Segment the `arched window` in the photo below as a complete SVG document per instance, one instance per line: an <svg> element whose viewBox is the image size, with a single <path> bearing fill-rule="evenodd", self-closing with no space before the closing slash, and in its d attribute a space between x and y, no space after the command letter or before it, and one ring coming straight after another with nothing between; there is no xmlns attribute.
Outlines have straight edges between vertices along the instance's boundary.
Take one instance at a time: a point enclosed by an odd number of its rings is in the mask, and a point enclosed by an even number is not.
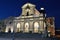
<svg viewBox="0 0 60 40"><path fill-rule="evenodd" d="M27 23L29 22L25 23L25 32L29 32L29 23Z"/></svg>
<svg viewBox="0 0 60 40"><path fill-rule="evenodd" d="M36 22L34 24L34 32L37 33L39 29L39 24L40 23Z"/></svg>
<svg viewBox="0 0 60 40"><path fill-rule="evenodd" d="M17 32L20 32L20 23L17 23Z"/></svg>

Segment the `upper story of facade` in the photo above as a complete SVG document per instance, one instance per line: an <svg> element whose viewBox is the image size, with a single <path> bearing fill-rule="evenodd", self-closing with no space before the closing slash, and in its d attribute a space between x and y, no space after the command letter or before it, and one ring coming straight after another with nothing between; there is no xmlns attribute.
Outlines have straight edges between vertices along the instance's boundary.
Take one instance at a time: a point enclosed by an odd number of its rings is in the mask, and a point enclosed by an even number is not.
<svg viewBox="0 0 60 40"><path fill-rule="evenodd" d="M40 10L39 12L36 8L36 5L29 3L24 4L21 8L22 8L22 12L20 16L15 18L17 18L17 19L21 18L25 18L38 17L46 17L46 13L44 8L40 8Z"/></svg>

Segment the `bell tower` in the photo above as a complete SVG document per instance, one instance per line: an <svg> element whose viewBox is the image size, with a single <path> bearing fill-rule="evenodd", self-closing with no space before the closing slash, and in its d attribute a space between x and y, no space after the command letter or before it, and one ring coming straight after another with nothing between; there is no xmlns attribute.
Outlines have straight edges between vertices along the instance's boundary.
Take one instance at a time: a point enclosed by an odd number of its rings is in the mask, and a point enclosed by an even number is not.
<svg viewBox="0 0 60 40"><path fill-rule="evenodd" d="M21 15L25 16L29 16L34 14L35 5L30 3L27 3L23 5L22 8L22 14Z"/></svg>

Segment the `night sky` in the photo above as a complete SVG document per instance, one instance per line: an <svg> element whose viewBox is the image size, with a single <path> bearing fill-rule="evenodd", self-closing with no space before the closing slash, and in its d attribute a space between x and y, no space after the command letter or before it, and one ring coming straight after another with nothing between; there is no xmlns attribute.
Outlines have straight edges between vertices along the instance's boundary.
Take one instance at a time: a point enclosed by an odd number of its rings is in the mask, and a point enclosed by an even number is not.
<svg viewBox="0 0 60 40"><path fill-rule="evenodd" d="M47 17L53 17L51 16L55 17L55 24L56 28L60 28L60 0L0 0L0 19L4 19L10 16L19 16L20 15L22 11L21 6L28 2L34 4L35 4L37 9L40 10L41 7L44 7L46 11Z"/></svg>

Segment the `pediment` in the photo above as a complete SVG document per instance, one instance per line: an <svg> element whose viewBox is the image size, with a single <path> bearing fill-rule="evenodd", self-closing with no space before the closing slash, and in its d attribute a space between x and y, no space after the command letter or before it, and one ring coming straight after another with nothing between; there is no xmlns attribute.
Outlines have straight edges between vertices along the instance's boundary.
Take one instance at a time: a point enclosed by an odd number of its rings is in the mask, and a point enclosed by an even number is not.
<svg viewBox="0 0 60 40"><path fill-rule="evenodd" d="M35 8L35 5L30 3L27 3L23 5L22 8L26 8L27 6L31 7L34 6Z"/></svg>

